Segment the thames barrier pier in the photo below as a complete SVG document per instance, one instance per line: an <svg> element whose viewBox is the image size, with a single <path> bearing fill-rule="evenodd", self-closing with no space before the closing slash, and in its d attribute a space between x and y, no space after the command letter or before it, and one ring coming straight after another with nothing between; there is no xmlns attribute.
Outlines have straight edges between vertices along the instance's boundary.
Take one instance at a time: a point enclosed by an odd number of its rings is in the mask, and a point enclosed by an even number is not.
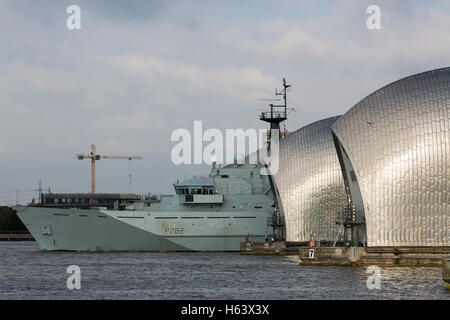
<svg viewBox="0 0 450 320"><path fill-rule="evenodd" d="M314 122L299 129L279 142L279 169L273 176L275 194L279 199L277 209L283 222L281 233L283 237L269 243L242 243L241 248L242 254L297 254L304 265L363 265L408 266L444 266L444 278L448 279L448 260L442 260L450 255L449 201L450 153L448 148L450 127L450 67L417 74L398 80L375 91L352 107L344 114Z"/></svg>
<svg viewBox="0 0 450 320"><path fill-rule="evenodd" d="M397 248L393 247L389 248L385 247L370 248L366 247L337 247L317 246L319 247L300 246L283 242L278 243L274 242L247 242L249 243L241 242L241 255L262 255L299 256L299 265L332 266L365 266L374 265L388 267L392 266L403 267L412 267L416 266L427 267L443 267L443 281L450 282L450 258L445 258L450 255L450 248L444 248L440 247L432 248ZM446 287L450 288L450 283Z"/></svg>
<svg viewBox="0 0 450 320"><path fill-rule="evenodd" d="M414 266L441 267L444 256L449 255L450 248L375 248L353 247L336 248L324 247L316 248L299 248L300 265L323 265L344 266L368 266L373 265L389 267L389 266L410 267Z"/></svg>

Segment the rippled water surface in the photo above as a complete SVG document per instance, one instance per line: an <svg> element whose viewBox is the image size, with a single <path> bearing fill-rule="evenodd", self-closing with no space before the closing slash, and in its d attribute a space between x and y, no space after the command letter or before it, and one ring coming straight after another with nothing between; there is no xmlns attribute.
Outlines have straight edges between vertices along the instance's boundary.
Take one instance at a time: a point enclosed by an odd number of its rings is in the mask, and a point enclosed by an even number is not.
<svg viewBox="0 0 450 320"><path fill-rule="evenodd" d="M440 268L383 268L381 272L381 290L369 290L366 285L367 279L366 268L346 267L319 267L299 266L297 257L251 256L242 256L238 253L96 253L41 252L36 242L0 242L0 299L446 299L450 299L450 293L444 290ZM66 270L69 265L78 265L81 269L81 290L69 290L66 285L68 274Z"/></svg>

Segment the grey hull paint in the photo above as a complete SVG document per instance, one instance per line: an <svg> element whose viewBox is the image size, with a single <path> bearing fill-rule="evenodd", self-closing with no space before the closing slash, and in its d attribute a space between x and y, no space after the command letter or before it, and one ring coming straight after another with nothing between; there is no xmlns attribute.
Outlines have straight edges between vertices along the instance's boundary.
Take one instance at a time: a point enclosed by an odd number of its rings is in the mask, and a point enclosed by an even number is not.
<svg viewBox="0 0 450 320"><path fill-rule="evenodd" d="M267 217L263 215L254 215L254 218L248 219L248 212L228 214L228 217L212 219L173 219L169 216L165 219L154 219L160 212L144 212L136 211L123 217L123 212L119 211L46 208L18 206L14 208L20 218L43 250L96 251L239 251L241 242L245 240L248 234L258 237L264 237L260 230L269 230L265 226ZM169 228L183 228L183 235L164 235L163 232ZM209 212L204 212L205 218Z"/></svg>
<svg viewBox="0 0 450 320"><path fill-rule="evenodd" d="M60 209L37 208L31 207L15 207L17 214L43 250L95 251L113 251L159 251L160 247L160 237L151 233L142 230L117 219L111 217L98 210ZM189 249L177 244L168 243L168 249L178 251L184 251ZM43 228L50 226L50 234L43 234Z"/></svg>

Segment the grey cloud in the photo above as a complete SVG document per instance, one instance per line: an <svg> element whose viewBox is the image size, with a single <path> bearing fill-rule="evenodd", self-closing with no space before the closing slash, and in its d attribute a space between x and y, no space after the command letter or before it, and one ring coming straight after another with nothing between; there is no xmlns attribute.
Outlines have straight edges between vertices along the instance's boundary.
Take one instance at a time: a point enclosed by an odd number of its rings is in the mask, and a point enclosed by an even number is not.
<svg viewBox="0 0 450 320"><path fill-rule="evenodd" d="M83 10L87 10L96 16L106 19L113 19L119 21L134 19L138 20L154 18L160 14L169 4L175 2L160 0L141 0L119 1L97 0L78 0L79 5L82 6Z"/></svg>
<svg viewBox="0 0 450 320"><path fill-rule="evenodd" d="M40 178L55 190L85 191L89 189L89 165L73 158L75 153L88 151L90 143L96 143L101 153L136 153L144 156L144 161L134 164L134 191L171 192L171 183L180 177L207 172L204 166L175 167L170 161L170 131L181 126L191 130L194 120L204 120L205 128L235 128L264 127L256 115L267 106L257 98L270 98L284 75L294 85L289 100L297 110L287 122L287 130L294 130L313 121L343 113L363 97L387 83L407 75L449 64L450 43L446 42L450 21L450 13L436 9L430 4L428 8L418 7L410 2L377 1L382 8L383 29L379 32L369 32L365 26L365 5L370 2L340 1L331 3L328 12L292 19L292 12L300 9L296 2L284 1L283 6L293 6L288 19L281 15L258 17L247 1L235 10L245 8L249 11L237 11L235 16L219 2L212 2L201 11L202 2L116 1L29 1L14 0L0 2L0 17L4 26L0 31L0 118L4 119L0 132L0 191L13 189L34 189ZM99 191L127 191L127 163L106 162L98 166ZM65 26L67 4L79 4L82 8L82 31L68 31ZM222 8L224 13L220 20L207 13L219 13ZM194 27L185 27L189 21L198 21ZM185 21L173 21L175 16Z"/></svg>

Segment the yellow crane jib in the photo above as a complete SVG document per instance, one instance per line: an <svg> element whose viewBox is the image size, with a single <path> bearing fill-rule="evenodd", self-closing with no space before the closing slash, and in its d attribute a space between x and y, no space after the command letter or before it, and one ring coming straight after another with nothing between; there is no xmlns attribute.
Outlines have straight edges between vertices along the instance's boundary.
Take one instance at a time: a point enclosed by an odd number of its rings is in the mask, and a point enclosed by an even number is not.
<svg viewBox="0 0 450 320"><path fill-rule="evenodd" d="M135 160L142 160L143 158L139 156L122 156L104 155L100 155L96 154L96 149L95 145L91 145L91 150L90 154L77 154L76 157L79 160L87 159L91 159L91 193L94 194L95 192L95 162L101 159L114 159Z"/></svg>

